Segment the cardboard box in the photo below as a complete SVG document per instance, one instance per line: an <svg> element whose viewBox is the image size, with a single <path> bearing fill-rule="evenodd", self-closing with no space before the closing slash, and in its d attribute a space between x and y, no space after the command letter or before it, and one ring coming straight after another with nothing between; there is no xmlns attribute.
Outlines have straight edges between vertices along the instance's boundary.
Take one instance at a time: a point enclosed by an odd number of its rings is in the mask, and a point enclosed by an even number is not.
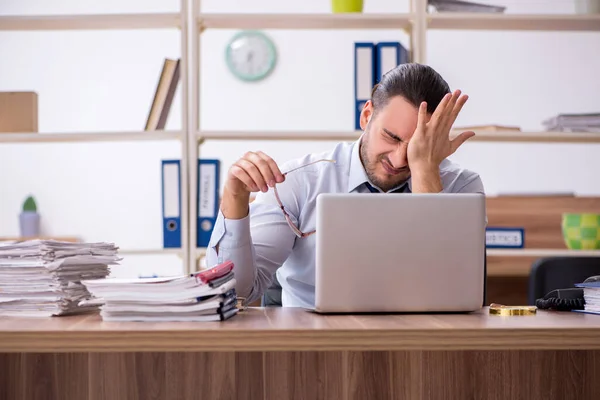
<svg viewBox="0 0 600 400"><path fill-rule="evenodd" d="M38 96L36 92L0 92L0 133L34 132L38 132Z"/></svg>

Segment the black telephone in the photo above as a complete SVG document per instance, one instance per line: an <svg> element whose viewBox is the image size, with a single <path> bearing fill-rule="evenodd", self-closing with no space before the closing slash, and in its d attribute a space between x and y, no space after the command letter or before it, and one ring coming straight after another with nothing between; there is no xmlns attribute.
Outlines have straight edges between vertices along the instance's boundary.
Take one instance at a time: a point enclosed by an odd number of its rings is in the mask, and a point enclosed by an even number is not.
<svg viewBox="0 0 600 400"><path fill-rule="evenodd" d="M540 309L547 309L560 311L583 310L585 307L584 293L582 288L567 288L565 289L557 289L550 292L542 298L536 300L536 306ZM600 275L587 278L584 283L600 281Z"/></svg>

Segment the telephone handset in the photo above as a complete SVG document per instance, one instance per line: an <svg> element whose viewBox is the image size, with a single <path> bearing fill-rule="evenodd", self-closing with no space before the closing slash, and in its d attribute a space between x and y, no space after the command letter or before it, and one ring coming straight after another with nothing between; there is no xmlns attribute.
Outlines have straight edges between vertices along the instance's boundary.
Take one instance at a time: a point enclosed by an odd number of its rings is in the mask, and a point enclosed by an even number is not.
<svg viewBox="0 0 600 400"><path fill-rule="evenodd" d="M540 309L550 309L560 311L583 310L585 307L584 293L582 288L567 288L565 289L557 289L550 292L542 298L536 300L536 306ZM587 278L583 283L595 282L600 281L600 275Z"/></svg>

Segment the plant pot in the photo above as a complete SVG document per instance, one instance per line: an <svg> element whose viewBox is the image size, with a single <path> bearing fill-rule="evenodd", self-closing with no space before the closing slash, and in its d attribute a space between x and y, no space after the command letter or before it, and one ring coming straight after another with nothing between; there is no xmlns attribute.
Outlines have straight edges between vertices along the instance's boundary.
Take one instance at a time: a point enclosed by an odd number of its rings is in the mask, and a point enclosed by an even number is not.
<svg viewBox="0 0 600 400"><path fill-rule="evenodd" d="M363 10L363 0L331 0L332 13L361 13Z"/></svg>
<svg viewBox="0 0 600 400"><path fill-rule="evenodd" d="M592 213L563 213L562 218L562 231L564 240L567 248L574 250L596 250L600 249L600 214Z"/></svg>
<svg viewBox="0 0 600 400"><path fill-rule="evenodd" d="M20 237L35 237L39 236L40 226L40 215L36 212L23 212L19 215L20 229Z"/></svg>

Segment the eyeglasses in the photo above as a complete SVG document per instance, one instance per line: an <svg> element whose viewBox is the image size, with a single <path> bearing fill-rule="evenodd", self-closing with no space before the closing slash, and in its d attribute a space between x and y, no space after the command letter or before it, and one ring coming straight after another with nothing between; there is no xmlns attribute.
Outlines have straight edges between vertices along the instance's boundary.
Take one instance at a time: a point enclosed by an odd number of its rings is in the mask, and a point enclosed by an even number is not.
<svg viewBox="0 0 600 400"><path fill-rule="evenodd" d="M288 224L297 237L302 238L308 237L316 232L315 230L308 232L303 232L294 224L281 201L278 194L277 189L275 184L273 187L274 194ZM292 172L308 166L320 162L330 162L335 163L335 160L327 159L321 159L312 162L292 169L282 174L285 176L291 172Z"/></svg>

